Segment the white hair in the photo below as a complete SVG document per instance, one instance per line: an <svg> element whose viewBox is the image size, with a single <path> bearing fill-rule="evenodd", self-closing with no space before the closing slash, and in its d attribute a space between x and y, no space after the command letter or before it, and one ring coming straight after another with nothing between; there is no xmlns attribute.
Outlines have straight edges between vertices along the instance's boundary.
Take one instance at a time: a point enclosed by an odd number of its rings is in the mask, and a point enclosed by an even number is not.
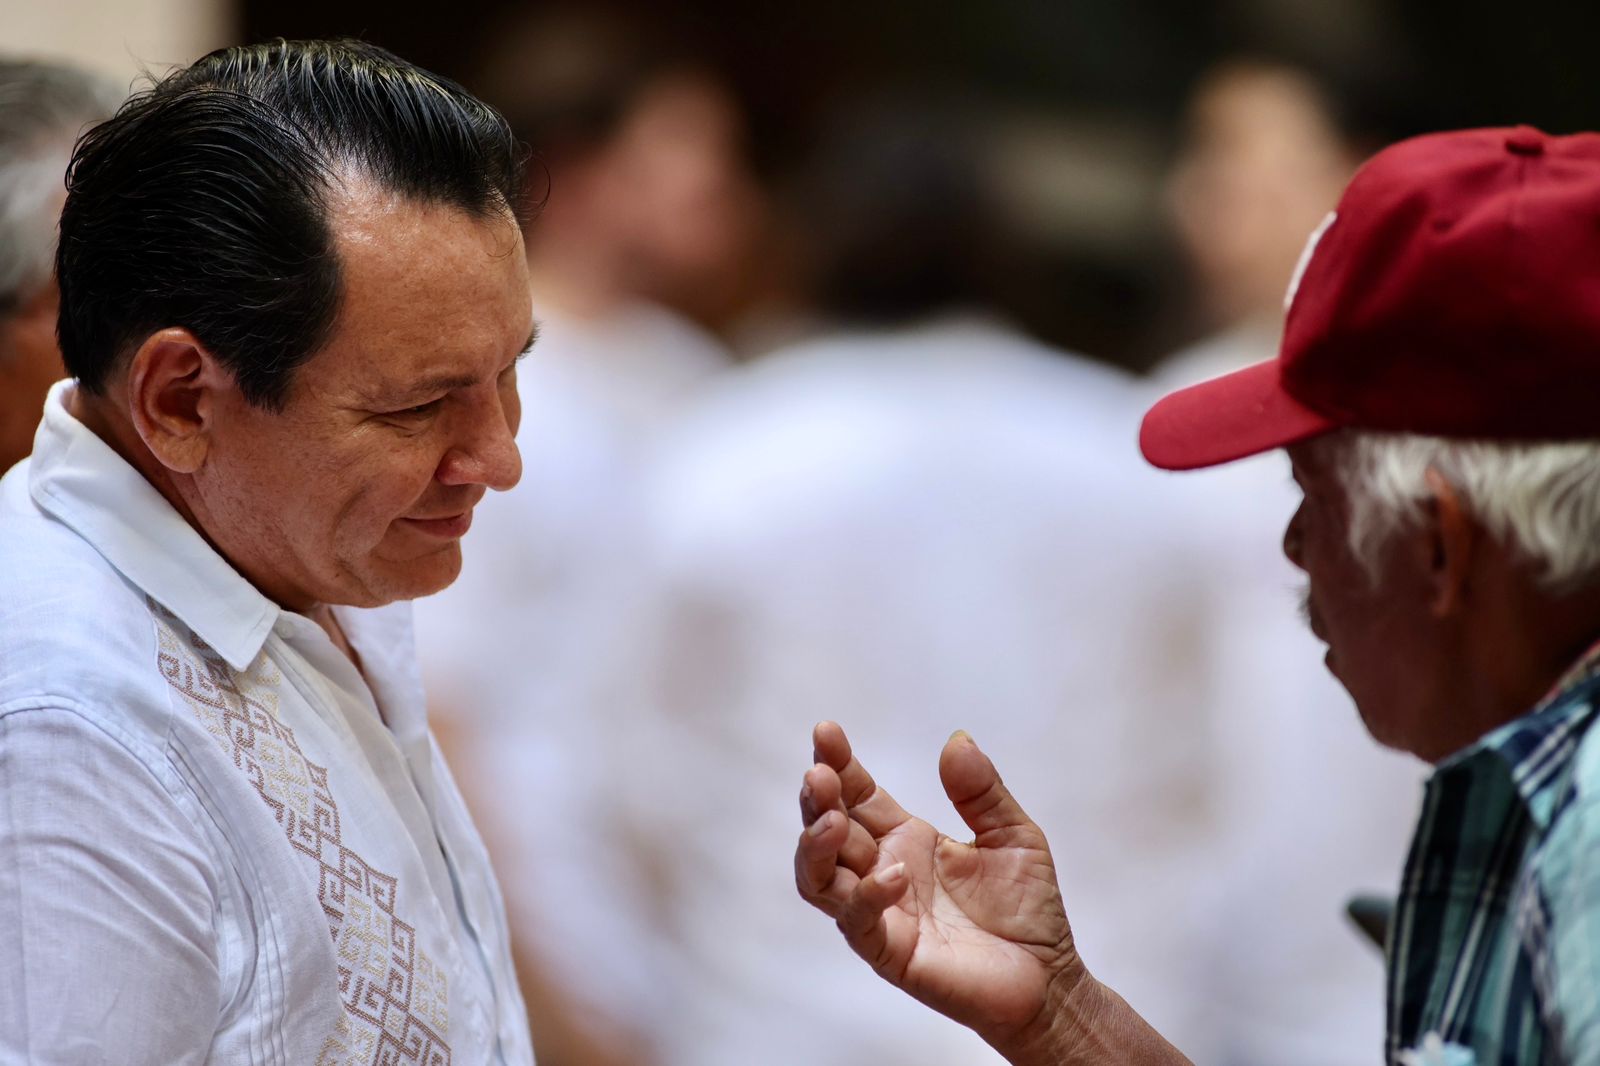
<svg viewBox="0 0 1600 1066"><path fill-rule="evenodd" d="M1553 592L1570 591L1600 580L1600 442L1517 442L1458 439L1346 429L1316 442L1349 498L1349 544L1357 560L1375 577L1379 550L1389 537L1421 520L1430 492L1424 475L1431 468L1459 492L1463 506L1496 538L1535 565L1541 585Z"/></svg>
<svg viewBox="0 0 1600 1066"><path fill-rule="evenodd" d="M62 64L45 61L0 58L0 312L8 310L50 279L56 242L57 205L52 201L63 192L66 168L74 139L84 127L112 114L124 94L102 77Z"/></svg>

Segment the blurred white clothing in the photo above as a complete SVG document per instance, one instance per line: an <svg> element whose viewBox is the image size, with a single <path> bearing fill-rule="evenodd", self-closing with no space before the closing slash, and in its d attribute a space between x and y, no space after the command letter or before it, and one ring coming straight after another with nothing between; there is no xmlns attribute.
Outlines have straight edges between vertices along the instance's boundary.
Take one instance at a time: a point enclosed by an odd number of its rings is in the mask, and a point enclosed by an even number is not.
<svg viewBox="0 0 1600 1066"><path fill-rule="evenodd" d="M1046 348L988 319L951 317L896 331L844 333L779 351L724 379L666 449L650 498L663 598L657 676L647 716L626 732L623 780L662 887L677 1001L661 1043L670 1066L779 1065L813 1062L819 1032L834 1066L999 1062L978 1038L885 985L793 891L791 852L799 830L796 797L815 720L836 718L865 764L906 807L960 838L968 836L937 783L937 751L956 727L974 734L1053 842L1069 912L1089 967L1202 1059L1207 1021L1192 1011L1192 887L1208 871L1216 740L1199 688L1198 578L1182 517L1135 449L1141 392L1119 373Z"/></svg>
<svg viewBox="0 0 1600 1066"><path fill-rule="evenodd" d="M1195 528L1191 554L1217 583L1213 680L1224 759L1219 796L1223 836L1216 865L1203 884L1215 940L1208 951L1213 978L1202 986L1214 1013L1227 1022L1215 1062L1229 1066L1340 1066L1378 1061L1382 1053L1384 1010L1383 960L1380 949L1362 939L1343 913L1346 900L1358 892L1395 894L1427 768L1409 756L1383 750L1368 736L1348 695L1322 664L1325 649L1296 614L1304 577L1281 553L1282 532L1300 497L1282 451L1179 478L1216 520ZM1270 358L1276 353L1277 323L1241 326L1181 353L1157 371L1154 392L1159 394Z"/></svg>
<svg viewBox="0 0 1600 1066"><path fill-rule="evenodd" d="M454 724L463 789L474 802L505 891L514 934L595 1026L646 1034L660 995L648 886L638 881L608 795L617 768L610 751L643 611L638 485L660 427L697 387L727 362L715 339L669 311L640 303L590 320L535 309L541 337L517 370L523 414L517 438L525 469L516 489L483 499L465 542L463 574L451 588L416 605L420 655L434 708Z"/></svg>

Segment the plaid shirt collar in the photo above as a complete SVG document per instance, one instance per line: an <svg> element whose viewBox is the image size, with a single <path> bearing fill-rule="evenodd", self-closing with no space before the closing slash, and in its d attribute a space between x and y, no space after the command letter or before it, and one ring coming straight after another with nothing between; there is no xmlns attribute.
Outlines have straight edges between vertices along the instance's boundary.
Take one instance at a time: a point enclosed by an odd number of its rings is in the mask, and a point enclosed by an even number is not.
<svg viewBox="0 0 1600 1066"><path fill-rule="evenodd" d="M1501 726L1437 765L1435 776L1447 775L1461 765L1491 758L1503 764L1533 823L1542 831L1548 829L1559 791L1550 787L1559 780L1593 713L1593 701L1583 698L1600 686L1600 641L1595 642L1569 667L1530 712Z"/></svg>
<svg viewBox="0 0 1600 1066"><path fill-rule="evenodd" d="M1551 1005L1549 922L1535 869L1542 844L1573 793L1574 758L1596 713L1600 687L1599 642L1584 653L1530 712L1495 730L1439 764L1429 782L1402 885L1389 946L1389 1017L1387 1053L1390 1064L1432 1061L1417 1051L1431 1040L1459 1049L1465 1063L1539 1063L1556 1050L1565 1021Z"/></svg>

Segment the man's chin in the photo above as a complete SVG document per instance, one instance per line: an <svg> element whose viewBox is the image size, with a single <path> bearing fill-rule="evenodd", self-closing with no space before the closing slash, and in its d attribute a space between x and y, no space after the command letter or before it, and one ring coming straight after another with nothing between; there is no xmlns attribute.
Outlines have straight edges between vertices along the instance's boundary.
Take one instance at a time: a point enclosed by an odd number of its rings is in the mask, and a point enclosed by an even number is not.
<svg viewBox="0 0 1600 1066"><path fill-rule="evenodd" d="M458 578L462 565L462 556L459 544L453 542L418 558L403 561L379 563L384 573L368 585L382 598L375 606L397 601L419 599L442 591Z"/></svg>
<svg viewBox="0 0 1600 1066"><path fill-rule="evenodd" d="M1359 699L1356 703L1357 710L1370 737L1379 745L1390 750L1411 755L1432 763L1449 752L1433 752L1417 742L1421 736L1415 728L1415 723L1393 713L1372 712L1362 706Z"/></svg>

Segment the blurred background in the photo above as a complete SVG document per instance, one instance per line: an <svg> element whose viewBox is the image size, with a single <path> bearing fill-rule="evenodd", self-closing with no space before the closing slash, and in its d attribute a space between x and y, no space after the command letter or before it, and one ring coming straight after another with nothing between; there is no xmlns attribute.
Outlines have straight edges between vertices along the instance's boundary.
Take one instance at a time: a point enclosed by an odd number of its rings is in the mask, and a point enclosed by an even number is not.
<svg viewBox="0 0 1600 1066"><path fill-rule="evenodd" d="M531 150L526 232L540 343L522 366L524 482L479 507L459 584L417 606L419 643L439 737L478 816L505 890L541 1063L552 1066L992 1064L983 1044L885 988L794 895L788 866L811 723L835 717L901 802L959 836L935 780L937 748L955 727L973 731L1054 842L1069 913L1088 964L1201 1063L1250 1066L1376 1062L1383 1014L1382 957L1341 916L1355 891L1393 891L1423 768L1373 746L1295 615L1297 579L1276 545L1296 498L1279 455L1186 479L1145 470L1133 447L1139 414L1157 392L1273 355L1287 283L1304 244L1359 161L1389 141L1437 128L1523 122L1566 133L1600 120L1590 58L1600 7L1524 0L1514 26L1487 0L995 0L980 4L869 0L761 8L719 0L593 4L384 0L0 0L5 57L64 60L123 87L222 45L268 37L362 36L460 81L502 109ZM0 468L24 454L51 363L49 283L34 269L0 298L0 400ZM63 159L78 109L53 133L0 144L0 222L59 209L59 183L22 190L14 157Z"/></svg>
<svg viewBox="0 0 1600 1066"><path fill-rule="evenodd" d="M1126 365L1148 367L1180 342L1206 332L1161 212L1162 180L1181 141L1186 108L1198 79L1220 59L1243 52L1293 58L1336 80L1355 123L1379 134L1466 125L1529 122L1557 132L1594 126L1593 66L1583 44L1600 32L1600 10L1559 0L1528 0L1508 28L1504 6L1485 0L1229 0L1201 5L1175 0L997 0L984 4L832 0L758 10L726 0L692 0L665 5L640 1L605 4L607 9L648 19L655 33L675 38L719 72L748 118L745 147L762 178L780 184L840 105L883 87L934 87L983 111L997 139L992 162L1005 186L1006 210L1032 260L998 289L1017 318L1051 341ZM457 0L446 7L407 0L70 0L51 5L2 0L3 42L11 50L75 59L120 78L195 56L218 44L276 36L360 35L475 88L489 42L534 4L503 0ZM739 294L703 293L694 311L721 329L778 278L762 277Z"/></svg>

